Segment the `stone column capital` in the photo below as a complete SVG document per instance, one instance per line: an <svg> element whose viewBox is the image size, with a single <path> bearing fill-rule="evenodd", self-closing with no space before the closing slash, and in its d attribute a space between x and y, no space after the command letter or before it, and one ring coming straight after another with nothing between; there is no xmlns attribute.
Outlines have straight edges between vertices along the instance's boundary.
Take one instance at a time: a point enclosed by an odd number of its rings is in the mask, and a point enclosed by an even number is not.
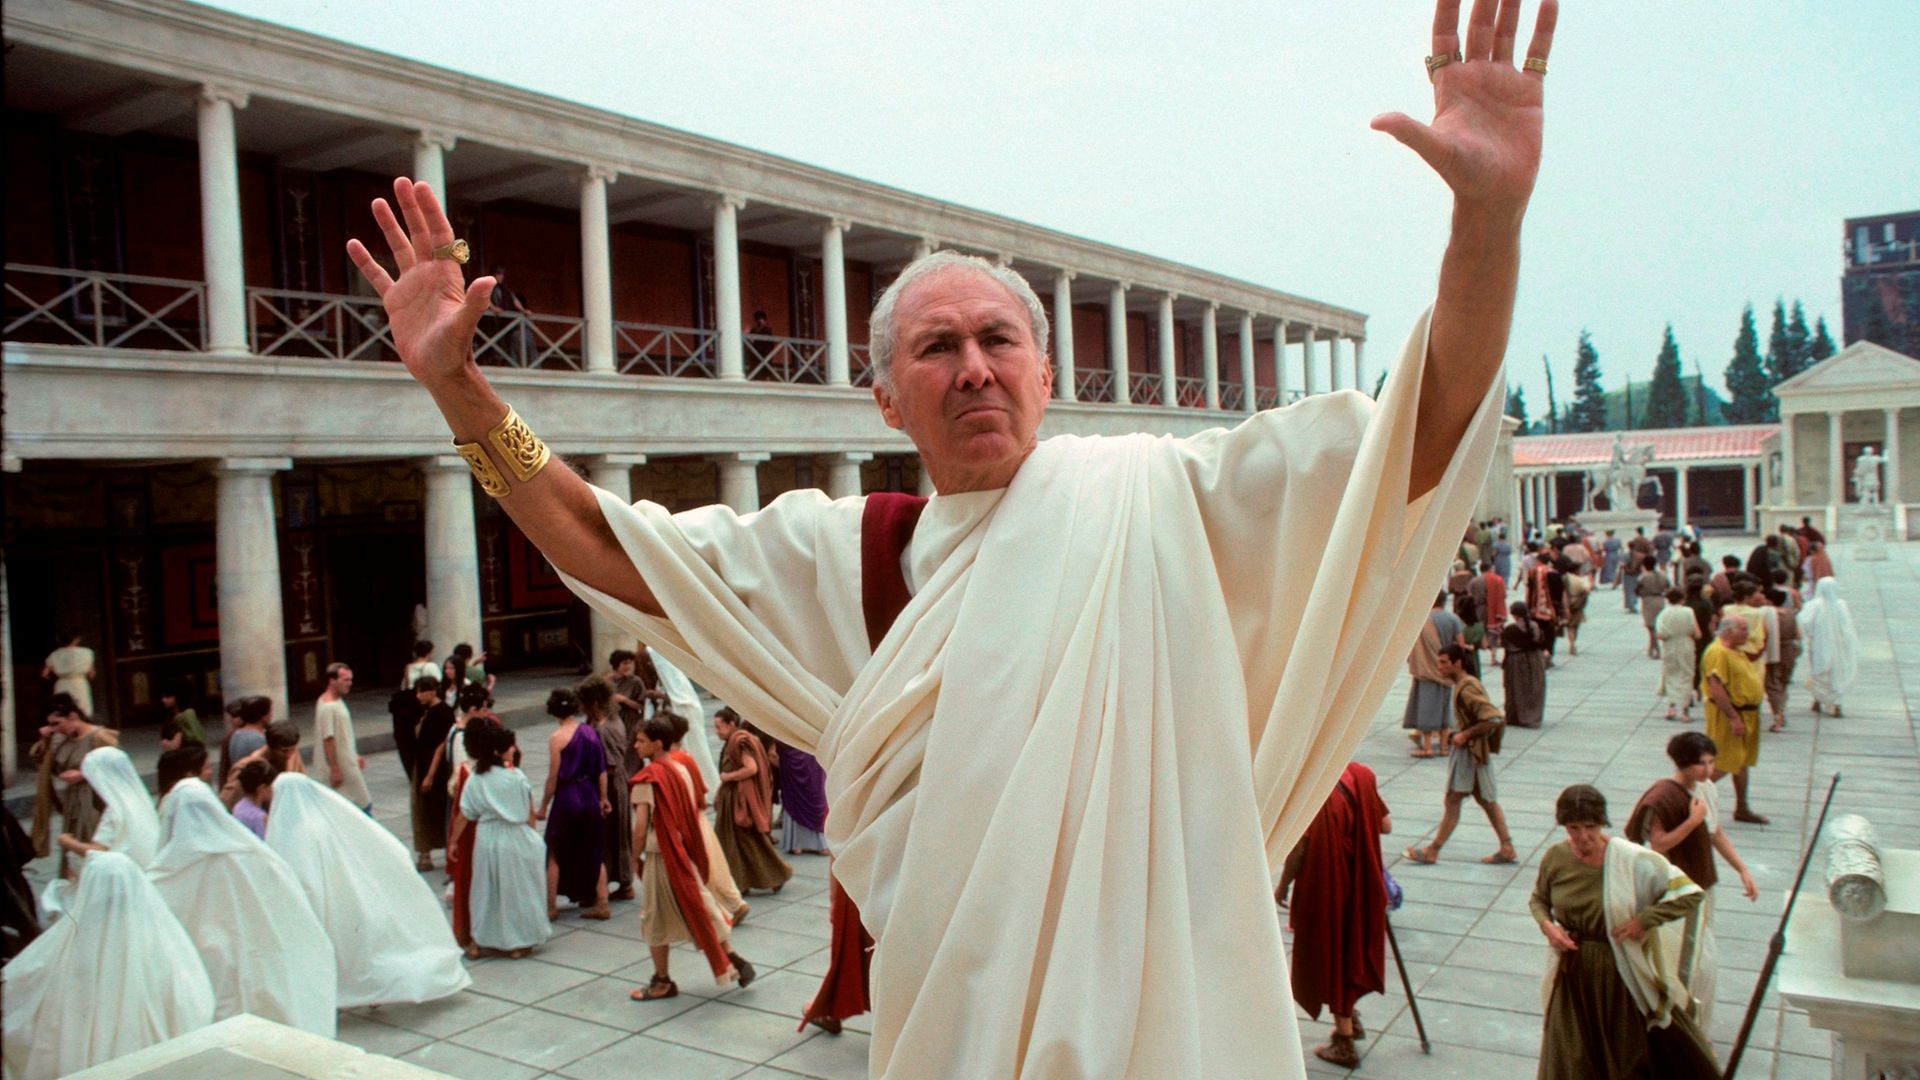
<svg viewBox="0 0 1920 1080"><path fill-rule="evenodd" d="M850 231L852 227L850 219L840 216L830 216L827 220L826 229L844 234Z"/></svg>
<svg viewBox="0 0 1920 1080"><path fill-rule="evenodd" d="M718 455L714 460L723 465L733 464L746 465L756 465L770 460L772 455L768 452L740 452Z"/></svg>
<svg viewBox="0 0 1920 1080"><path fill-rule="evenodd" d="M1217 316L1221 306L1217 300L1207 300L1204 306L1207 313Z"/></svg>
<svg viewBox="0 0 1920 1080"><path fill-rule="evenodd" d="M23 459L14 454L0 455L0 473L17 474L22 472L24 467Z"/></svg>
<svg viewBox="0 0 1920 1080"><path fill-rule="evenodd" d="M582 169L581 178L585 181L599 181L605 184L611 184L617 181L619 174L614 167L602 164L588 164Z"/></svg>
<svg viewBox="0 0 1920 1080"><path fill-rule="evenodd" d="M744 208L749 201L742 195L734 192L723 191L713 193L710 203L713 209L717 211L725 208L737 211Z"/></svg>
<svg viewBox="0 0 1920 1080"><path fill-rule="evenodd" d="M414 140L415 145L422 148L434 148L444 152L452 151L457 143L457 136L448 132L424 129L416 133Z"/></svg>
<svg viewBox="0 0 1920 1080"><path fill-rule="evenodd" d="M1069 283L1075 280L1078 275L1076 271L1065 268L1058 268L1055 272L1055 281Z"/></svg>
<svg viewBox="0 0 1920 1080"><path fill-rule="evenodd" d="M1122 279L1113 281L1111 288L1118 293L1124 294L1133 287L1133 282Z"/></svg>
<svg viewBox="0 0 1920 1080"><path fill-rule="evenodd" d="M994 262L998 267L1007 268L1011 267L1014 257L1011 253L1003 252L999 252L994 257Z"/></svg>
<svg viewBox="0 0 1920 1080"><path fill-rule="evenodd" d="M218 475L270 475L274 473L286 471L292 469L292 459L288 457L240 457L216 459L212 470Z"/></svg>
<svg viewBox="0 0 1920 1080"><path fill-rule="evenodd" d="M854 464L860 464L873 460L875 456L873 452L859 451L841 451L834 455L835 461L839 463Z"/></svg>
<svg viewBox="0 0 1920 1080"><path fill-rule="evenodd" d="M199 86L198 95L201 101L212 103L224 103L236 109L247 107L250 99L250 92L243 88L231 84L221 83L204 83Z"/></svg>
<svg viewBox="0 0 1920 1080"><path fill-rule="evenodd" d="M471 470L465 459L456 454L444 454L418 459L418 466L422 472L428 474L444 472L470 472Z"/></svg>

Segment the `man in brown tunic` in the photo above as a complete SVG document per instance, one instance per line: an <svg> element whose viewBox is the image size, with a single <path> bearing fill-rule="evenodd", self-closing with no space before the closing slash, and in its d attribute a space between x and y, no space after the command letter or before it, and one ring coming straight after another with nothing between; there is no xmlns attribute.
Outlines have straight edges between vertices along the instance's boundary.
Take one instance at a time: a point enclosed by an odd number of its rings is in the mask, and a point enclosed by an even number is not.
<svg viewBox="0 0 1920 1080"><path fill-rule="evenodd" d="M1403 854L1412 862L1430 864L1436 862L1441 849L1459 822L1461 804L1470 794L1486 814L1500 844L1498 851L1480 860L1491 865L1518 861L1497 795L1489 756L1497 751L1504 723L1501 711L1493 705L1479 679L1467 672L1467 650L1458 644L1442 647L1437 663L1442 674L1451 680L1454 689L1453 706L1456 728L1450 737L1452 747L1443 816L1429 845L1407 849Z"/></svg>

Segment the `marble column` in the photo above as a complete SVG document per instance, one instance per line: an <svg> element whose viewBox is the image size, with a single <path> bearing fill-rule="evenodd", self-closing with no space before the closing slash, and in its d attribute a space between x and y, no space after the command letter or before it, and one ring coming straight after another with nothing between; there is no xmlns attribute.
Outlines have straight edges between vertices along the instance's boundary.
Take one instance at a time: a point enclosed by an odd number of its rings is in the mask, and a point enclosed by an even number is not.
<svg viewBox="0 0 1920 1080"><path fill-rule="evenodd" d="M579 180L582 275L582 298L585 340L584 369L591 372L613 373L616 369L614 350L613 311L607 195L606 187L618 178L611 168L593 166L584 170Z"/></svg>
<svg viewBox="0 0 1920 1080"><path fill-rule="evenodd" d="M1322 389L1314 365L1314 338L1316 330L1312 325L1303 327L1302 358L1304 393L1309 396L1321 393Z"/></svg>
<svg viewBox="0 0 1920 1080"><path fill-rule="evenodd" d="M1848 491L1844 463L1844 448L1842 427L1843 413L1839 411L1831 411L1827 413L1828 425L1829 459L1828 465L1829 507L1836 509L1846 504ZM1837 535L1835 528L1829 528L1829 535Z"/></svg>
<svg viewBox="0 0 1920 1080"><path fill-rule="evenodd" d="M216 463L216 582L222 695L228 702L247 695L265 695L272 701L275 718L288 718L284 628L278 536L272 481L274 474L292 468L291 458L225 458ZM354 658L371 665L377 658Z"/></svg>
<svg viewBox="0 0 1920 1080"><path fill-rule="evenodd" d="M1683 530L1688 525L1690 514L1690 487L1689 482L1690 470L1685 464L1678 464L1676 468L1676 530Z"/></svg>
<svg viewBox="0 0 1920 1080"><path fill-rule="evenodd" d="M1211 411L1219 411L1220 405L1218 339L1217 315L1219 306L1217 302L1209 302L1203 307L1201 338L1203 375L1205 383L1205 408Z"/></svg>
<svg viewBox="0 0 1920 1080"><path fill-rule="evenodd" d="M417 183L426 183L445 209L448 201L445 181L444 154L454 148L457 140L454 136L443 132L423 131L416 134L413 144L413 170L411 178Z"/></svg>
<svg viewBox="0 0 1920 1080"><path fill-rule="evenodd" d="M1176 330L1173 307L1177 294L1167 291L1158 300L1158 357L1162 404L1171 407L1178 405L1175 338Z"/></svg>
<svg viewBox="0 0 1920 1080"><path fill-rule="evenodd" d="M1326 342L1328 379L1327 385L1330 392L1345 388L1340 380L1342 375L1339 349L1342 339L1336 331L1328 337Z"/></svg>
<svg viewBox="0 0 1920 1080"><path fill-rule="evenodd" d="M845 219L833 218L825 225L822 232L823 300L825 319L827 383L834 386L851 386L850 351L844 255L844 236L850 224Z"/></svg>
<svg viewBox="0 0 1920 1080"><path fill-rule="evenodd" d="M827 494L834 499L857 497L862 494L862 465L873 459L874 454L866 452L841 452L833 455L828 474Z"/></svg>
<svg viewBox="0 0 1920 1080"><path fill-rule="evenodd" d="M427 639L434 643L437 655L445 655L458 643L467 643L483 650L479 566L473 483L469 467L460 456L449 454L427 458L421 466L425 482L424 502L426 603L428 615Z"/></svg>
<svg viewBox="0 0 1920 1080"><path fill-rule="evenodd" d="M1254 318L1251 311L1240 315L1238 340L1239 352L1239 369L1243 395L1243 408L1250 414L1259 411L1255 379L1256 375L1254 329Z"/></svg>
<svg viewBox="0 0 1920 1080"><path fill-rule="evenodd" d="M625 502L632 503L632 468L646 463L646 456L641 454L609 454L585 458L587 480L594 486L615 495ZM591 640L589 662L596 670L601 670L614 649L633 650L635 643L635 636L597 610L590 610ZM434 610L430 603L430 618Z"/></svg>
<svg viewBox="0 0 1920 1080"><path fill-rule="evenodd" d="M932 254L936 250L937 244L931 237L922 237L913 244L911 254L913 260L923 259Z"/></svg>
<svg viewBox="0 0 1920 1080"><path fill-rule="evenodd" d="M1073 271L1062 269L1055 272L1053 288L1053 331L1056 365L1055 398L1064 401L1076 400L1072 285L1075 275Z"/></svg>
<svg viewBox="0 0 1920 1080"><path fill-rule="evenodd" d="M1903 506L1901 482L1901 448L1899 424L1901 410L1897 407L1888 407L1883 410L1885 429L1884 445L1879 449L1886 460L1884 468L1883 502L1899 507Z"/></svg>
<svg viewBox="0 0 1920 1080"><path fill-rule="evenodd" d="M1274 378L1277 404L1284 407L1288 402L1288 381L1285 360L1288 325L1284 319L1276 319L1272 335L1274 362Z"/></svg>
<svg viewBox="0 0 1920 1080"><path fill-rule="evenodd" d="M1797 472L1795 458L1795 414L1782 414L1780 432L1781 470L1781 505L1790 508L1800 505L1797 487Z"/></svg>
<svg viewBox="0 0 1920 1080"><path fill-rule="evenodd" d="M718 377L727 380L744 380L744 328L741 316L741 290L737 225L737 211L745 206L745 200L740 196L724 193L713 201L713 227L715 298L718 348Z"/></svg>
<svg viewBox="0 0 1920 1080"><path fill-rule="evenodd" d="M1355 389L1359 390L1363 393L1371 394L1372 386L1365 378L1366 374L1363 361L1364 339L1356 337L1351 339L1352 357Z"/></svg>
<svg viewBox="0 0 1920 1080"><path fill-rule="evenodd" d="M247 332L247 301L244 276L243 245L234 110L246 106L249 94L236 88L210 85L200 87L197 109L203 255L208 336L207 347L210 352L245 353L249 347Z"/></svg>
<svg viewBox="0 0 1920 1080"><path fill-rule="evenodd" d="M1108 306L1108 360L1113 387L1112 402L1119 404L1129 404L1131 390L1129 377L1126 308L1127 282L1114 282L1110 288Z"/></svg>
<svg viewBox="0 0 1920 1080"><path fill-rule="evenodd" d="M1756 532L1756 489L1754 481L1754 468L1743 465L1741 469L1743 484L1743 531Z"/></svg>
<svg viewBox="0 0 1920 1080"><path fill-rule="evenodd" d="M726 454L718 458L720 500L740 515L757 511L760 507L760 499L757 468L760 463L770 460L770 453L748 453Z"/></svg>

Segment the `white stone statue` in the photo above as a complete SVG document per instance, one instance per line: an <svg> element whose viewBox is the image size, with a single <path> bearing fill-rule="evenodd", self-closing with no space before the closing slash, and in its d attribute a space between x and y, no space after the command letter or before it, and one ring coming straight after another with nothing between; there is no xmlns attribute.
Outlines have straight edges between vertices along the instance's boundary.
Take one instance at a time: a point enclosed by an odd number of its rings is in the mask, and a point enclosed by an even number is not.
<svg viewBox="0 0 1920 1080"><path fill-rule="evenodd" d="M1637 506L1639 493L1647 478L1648 467L1654 458L1655 447L1650 444L1627 446L1623 434L1616 433L1608 463L1590 470L1587 484L1586 511L1594 510L1593 497L1604 491L1613 511L1634 510Z"/></svg>
<svg viewBox="0 0 1920 1080"><path fill-rule="evenodd" d="M1881 484L1879 466L1886 460L1869 445L1857 459L1853 468L1852 481L1857 502L1868 505L1878 505L1881 501Z"/></svg>

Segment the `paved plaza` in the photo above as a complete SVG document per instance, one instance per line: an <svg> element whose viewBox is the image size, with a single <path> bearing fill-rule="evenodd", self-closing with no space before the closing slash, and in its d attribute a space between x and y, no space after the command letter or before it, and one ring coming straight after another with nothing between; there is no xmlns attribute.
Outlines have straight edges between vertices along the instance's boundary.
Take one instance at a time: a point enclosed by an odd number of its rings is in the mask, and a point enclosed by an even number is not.
<svg viewBox="0 0 1920 1080"><path fill-rule="evenodd" d="M1498 758L1499 790L1522 863L1489 867L1476 861L1496 846L1490 828L1471 802L1439 865L1411 866L1398 852L1430 833L1440 814L1445 759L1412 760L1399 726L1406 679L1384 703L1358 756L1377 771L1396 831L1382 845L1407 901L1392 920L1433 1049L1423 1056L1398 978L1389 967L1389 994L1363 1000L1360 1077L1487 1080L1532 1075L1541 1024L1540 985L1547 949L1526 908L1538 858L1561 834L1552 821L1552 799L1567 783L1593 782L1607 794L1616 828L1645 786L1671 771L1662 747L1680 725L1666 722L1655 696L1658 662L1645 658L1641 619L1622 611L1618 592L1600 591L1592 599L1578 657L1563 657L1549 674L1547 719L1542 731L1510 730ZM668 1003L632 1004L626 994L651 974L634 904L616 904L614 920L593 924L564 912L553 940L528 959L476 961L470 990L430 1005L354 1009L341 1014L340 1039L456 1076L503 1080L542 1076L576 1078L865 1077L867 1018L854 1019L839 1037L794 1028L825 967L828 938L825 858L793 858L797 876L777 895L752 897L753 913L733 941L760 973L751 988L717 993L699 956L683 946L673 956L681 997ZM1830 774L1846 773L1833 811L1867 813L1884 843L1920 848L1920 788L1916 788L1916 746L1901 665L1920 663L1920 645L1890 631L1889 615L1920 623L1920 546L1895 547L1888 563L1856 564L1843 544L1836 563L1863 640L1862 672L1842 719L1810 715L1804 686L1795 686L1787 733L1766 736L1753 787L1755 805L1773 824L1728 827L1763 890L1757 904L1746 904L1731 881L1719 888L1720 980L1712 1033L1724 1063ZM1829 1039L1769 993L1739 1074L1745 1077L1825 1077ZM371 756L368 772L379 820L404 838L408 829L404 782L391 752ZM521 729L527 770L537 784L546 774L545 742L536 727ZM1708 558L1751 549L1752 538L1709 540ZM1306 1047L1325 1041L1329 1026L1302 1019ZM1818 860L1807 902L1824 904ZM1311 1073L1345 1076L1309 1056ZM362 717L362 727L384 729L385 715ZM1486 680L1498 700L1499 671L1489 667ZM425 875L438 891L442 874Z"/></svg>

